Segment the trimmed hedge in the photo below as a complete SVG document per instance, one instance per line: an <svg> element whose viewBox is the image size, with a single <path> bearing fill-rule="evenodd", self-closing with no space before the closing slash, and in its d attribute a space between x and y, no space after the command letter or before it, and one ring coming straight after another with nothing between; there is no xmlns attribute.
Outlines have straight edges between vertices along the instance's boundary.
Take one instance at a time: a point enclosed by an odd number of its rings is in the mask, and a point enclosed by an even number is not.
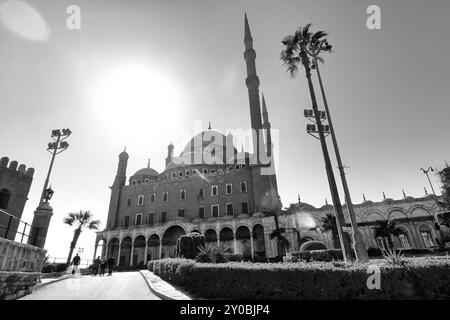
<svg viewBox="0 0 450 320"><path fill-rule="evenodd" d="M67 270L68 266L66 263L53 263L43 266L43 267L41 271L43 273L62 272Z"/></svg>
<svg viewBox="0 0 450 320"><path fill-rule="evenodd" d="M308 241L304 243L303 243L300 248L300 252L316 250L325 250L328 248L322 242L316 241Z"/></svg>
<svg viewBox="0 0 450 320"><path fill-rule="evenodd" d="M181 259L168 259L149 261L148 268L163 279L176 285L183 286L193 294L208 299L218 298L227 299L281 300L322 299L450 299L450 261L446 259L406 259L406 266L395 266L384 263L379 263L381 274L381 289L368 290L366 283L370 275L367 271L370 264L335 262L281 263L259 263L233 262L221 264L197 263L193 260Z"/></svg>
<svg viewBox="0 0 450 320"><path fill-rule="evenodd" d="M326 250L313 250L309 251L297 252L287 253L285 260L285 262L292 262L305 261L309 262L312 261L316 261L329 262L335 260L343 260L343 257L341 249L328 249Z"/></svg>

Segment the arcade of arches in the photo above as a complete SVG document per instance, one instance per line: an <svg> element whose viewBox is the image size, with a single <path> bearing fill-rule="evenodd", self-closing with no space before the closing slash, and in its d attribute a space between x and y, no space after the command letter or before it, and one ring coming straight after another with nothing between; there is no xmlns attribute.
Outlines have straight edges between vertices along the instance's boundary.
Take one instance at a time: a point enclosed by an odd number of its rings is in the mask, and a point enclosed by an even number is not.
<svg viewBox="0 0 450 320"><path fill-rule="evenodd" d="M162 231L162 237L156 233L145 236L141 234L135 236L129 235L122 237L114 237L107 241L103 238L98 238L96 244L94 256L97 257L98 249L100 252L99 257L114 257L117 266L132 266L145 265L147 261L169 257L175 257L176 253L176 242L179 237L186 234L186 229L179 225L173 225ZM266 257L266 249L264 227L260 224L256 224L252 227L244 226L237 227L235 231L230 227L222 227L217 233L216 229L208 228L202 233L205 237L207 243L218 245L222 242L230 243L231 252L242 254L246 259L258 258L262 259ZM189 232L201 232L195 229Z"/></svg>

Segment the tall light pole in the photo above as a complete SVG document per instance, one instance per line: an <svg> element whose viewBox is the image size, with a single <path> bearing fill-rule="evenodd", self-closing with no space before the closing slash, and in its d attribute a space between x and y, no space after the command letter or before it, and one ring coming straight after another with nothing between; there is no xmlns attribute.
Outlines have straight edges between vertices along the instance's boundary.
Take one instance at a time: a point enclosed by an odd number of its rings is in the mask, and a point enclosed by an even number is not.
<svg viewBox="0 0 450 320"><path fill-rule="evenodd" d="M29 239L28 243L37 247L44 248L49 225L53 211L52 207L48 204L53 194L53 190L48 187L49 180L56 155L67 149L69 145L65 140L72 132L68 129L62 129L62 131L57 129L52 131L51 138L55 141L48 143L47 149L52 155L50 164L38 206L34 213L32 225L32 235Z"/></svg>
<svg viewBox="0 0 450 320"><path fill-rule="evenodd" d="M52 131L51 137L55 142L49 142L47 150L52 154L52 156L50 164L47 175L41 195L39 205L40 207L44 203L46 191L48 187L49 180L53 166L56 155L66 150L70 146L65 140L71 133L70 129L64 129L60 130L56 129Z"/></svg>
<svg viewBox="0 0 450 320"><path fill-rule="evenodd" d="M345 174L344 166L343 166L332 121L322 81L317 58L324 45L329 46L325 39L318 47L316 51L307 53L313 58L315 68L317 73L327 119L328 119L329 130L331 134L333 145L335 152L342 183L347 206L351 224L355 254L358 261L365 262L370 261L362 239L362 236L357 226L354 210Z"/></svg>
<svg viewBox="0 0 450 320"><path fill-rule="evenodd" d="M434 172L434 170L430 165L429 168L425 170L426 169L420 168L420 169L427 177L428 180L433 193L436 199L437 197L432 184L428 173L429 171Z"/></svg>

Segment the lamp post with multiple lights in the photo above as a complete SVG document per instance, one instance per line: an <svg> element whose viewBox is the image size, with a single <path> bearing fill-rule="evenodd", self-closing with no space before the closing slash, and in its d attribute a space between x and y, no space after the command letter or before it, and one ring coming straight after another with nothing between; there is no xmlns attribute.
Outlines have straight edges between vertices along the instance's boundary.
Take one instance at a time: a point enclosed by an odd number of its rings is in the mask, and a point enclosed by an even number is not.
<svg viewBox="0 0 450 320"><path fill-rule="evenodd" d="M434 172L434 170L430 165L426 170L422 168L419 169L426 175L430 185L432 191L435 198L437 198L437 197L432 184L428 173L429 171Z"/></svg>
<svg viewBox="0 0 450 320"><path fill-rule="evenodd" d="M51 160L46 179L44 185L39 203L39 206L41 206L45 200L45 196L54 162L56 155L66 150L70 146L65 140L72 133L70 129L64 129L60 130L56 129L52 131L51 137L55 142L49 142L47 150L52 154Z"/></svg>
<svg viewBox="0 0 450 320"><path fill-rule="evenodd" d="M38 206L34 213L32 225L32 233L28 243L41 248L44 248L47 233L53 211L52 207L49 204L49 200L53 197L54 191L48 185L54 162L56 155L66 150L70 145L64 140L71 135L71 131L68 129L63 129L61 130L57 129L52 131L51 138L55 141L48 143L48 150L52 155L50 164Z"/></svg>

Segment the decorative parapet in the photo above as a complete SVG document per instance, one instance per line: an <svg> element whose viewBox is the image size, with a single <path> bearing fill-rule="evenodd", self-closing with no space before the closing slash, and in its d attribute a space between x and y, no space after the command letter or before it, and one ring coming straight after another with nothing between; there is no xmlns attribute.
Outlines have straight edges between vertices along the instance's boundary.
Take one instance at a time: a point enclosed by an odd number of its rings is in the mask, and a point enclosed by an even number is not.
<svg viewBox="0 0 450 320"><path fill-rule="evenodd" d="M10 170L11 172L15 172L21 175L27 176L30 178L32 178L34 174L34 168L31 168L31 167L27 169L25 165L23 164L18 165L18 162L14 160L14 161L9 162L9 159L8 157L2 157L0 160L0 167L6 168ZM9 167L8 164L8 162L9 163Z"/></svg>
<svg viewBox="0 0 450 320"><path fill-rule="evenodd" d="M9 271L32 272L40 272L42 267L46 252L46 250L30 245L9 240L4 238L0 238L0 271Z"/></svg>

